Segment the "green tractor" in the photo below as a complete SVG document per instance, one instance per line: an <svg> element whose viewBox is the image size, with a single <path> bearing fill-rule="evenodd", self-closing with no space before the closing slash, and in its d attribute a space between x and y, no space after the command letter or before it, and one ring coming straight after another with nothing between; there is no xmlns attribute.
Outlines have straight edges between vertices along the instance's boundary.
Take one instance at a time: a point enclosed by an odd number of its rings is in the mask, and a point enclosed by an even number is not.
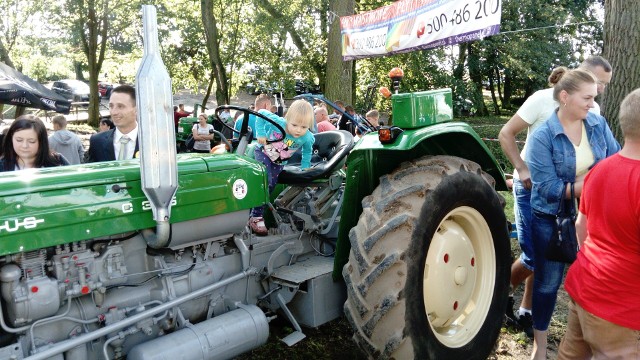
<svg viewBox="0 0 640 360"><path fill-rule="evenodd" d="M194 111L192 116L188 116L180 118L178 124L177 130L175 134L177 150L179 153L188 152L190 149L187 148L187 142L189 138L192 133L193 126L198 123L198 108L200 107L204 113L205 109L206 108L202 108L200 104L194 104ZM214 124L216 117L215 115L207 115L207 123Z"/></svg>
<svg viewBox="0 0 640 360"><path fill-rule="evenodd" d="M187 140L192 133L192 128L198 121L197 107L194 107L194 111L193 116L189 116L180 118L175 136L176 136L176 141L178 152L187 152L186 143ZM208 123L212 123L214 118L208 118Z"/></svg>
<svg viewBox="0 0 640 360"><path fill-rule="evenodd" d="M269 197L264 166L247 155L251 149L245 124L231 154L175 154L171 110L170 85L163 98L140 70L137 78L141 159L3 173L0 177L0 359L228 359L265 344L269 334L269 321L278 315L287 318L295 330L282 340L291 346L305 337L303 327L317 327L344 314L353 327L355 343L372 359L485 359L498 337L507 300L510 263L510 246L502 199L495 189L506 189L502 171L478 135L467 124L452 121L451 90L392 95L394 127L366 134L357 144L349 132L333 131L317 134L311 170L298 171L293 158L280 177L281 191ZM275 222L268 236L255 237L247 225L250 208L268 204ZM228 107L246 113L261 114L237 107Z"/></svg>
<svg viewBox="0 0 640 360"><path fill-rule="evenodd" d="M192 132L193 126L198 123L198 115L197 108L201 105L195 104L193 116L184 117L179 119L176 135L176 146L179 153L189 152L192 149L188 149L187 143ZM215 133L214 139L211 141L212 146L220 143L221 141L220 133L221 131L229 135L233 135L233 121L230 117L224 120L219 116L220 108L215 114L207 115L207 123L212 125L220 131Z"/></svg>

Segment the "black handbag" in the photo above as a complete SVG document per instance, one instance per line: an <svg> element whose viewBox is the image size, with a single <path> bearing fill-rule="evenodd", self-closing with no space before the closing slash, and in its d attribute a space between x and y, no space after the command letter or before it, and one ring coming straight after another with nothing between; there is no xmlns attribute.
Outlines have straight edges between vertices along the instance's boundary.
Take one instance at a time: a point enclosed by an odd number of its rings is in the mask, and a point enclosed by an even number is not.
<svg viewBox="0 0 640 360"><path fill-rule="evenodd" d="M571 195L570 199L563 198L560 203L558 212L556 216L556 230L554 238L550 241L546 250L545 255L548 260L567 263L570 264L574 262L577 256L578 246L575 223L576 219L576 214L574 188L574 184L570 182L570 191ZM563 189L563 196L566 189L568 182Z"/></svg>
<svg viewBox="0 0 640 360"><path fill-rule="evenodd" d="M185 141L185 145L186 149L190 151L194 149L193 148L195 144L195 140L192 134L190 134Z"/></svg>

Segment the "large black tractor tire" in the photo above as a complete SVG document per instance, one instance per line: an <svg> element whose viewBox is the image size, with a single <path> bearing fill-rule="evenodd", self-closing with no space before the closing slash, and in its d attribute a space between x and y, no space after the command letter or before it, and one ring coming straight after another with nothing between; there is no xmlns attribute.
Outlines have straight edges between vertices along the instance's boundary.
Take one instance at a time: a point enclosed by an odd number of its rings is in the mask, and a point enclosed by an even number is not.
<svg viewBox="0 0 640 360"><path fill-rule="evenodd" d="M381 177L380 184L372 194L362 199L363 211L357 225L350 231L351 253L343 271L349 295L344 307L346 316L355 330L354 339L372 359L486 359L493 347L499 334L507 302L511 259L507 225L500 196L493 188L495 181L474 162L450 156L432 156L404 163L392 173Z"/></svg>

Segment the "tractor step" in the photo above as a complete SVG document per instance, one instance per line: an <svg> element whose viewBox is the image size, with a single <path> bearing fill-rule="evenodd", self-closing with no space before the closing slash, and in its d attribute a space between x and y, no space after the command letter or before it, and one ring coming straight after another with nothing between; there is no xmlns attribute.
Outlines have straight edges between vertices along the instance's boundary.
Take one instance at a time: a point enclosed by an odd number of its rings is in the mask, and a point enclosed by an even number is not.
<svg viewBox="0 0 640 360"><path fill-rule="evenodd" d="M283 281L299 285L308 280L324 275L333 271L333 262L334 258L332 257L314 256L298 262L290 266L283 266L277 269L272 276L274 281L283 280Z"/></svg>
<svg viewBox="0 0 640 360"><path fill-rule="evenodd" d="M343 305L346 299L346 288L342 280L334 282L332 276L334 257L314 256L289 266L284 266L276 270L272 276L273 281L284 286L298 285L298 291L292 301L287 305L295 319L302 325L315 328L342 315Z"/></svg>

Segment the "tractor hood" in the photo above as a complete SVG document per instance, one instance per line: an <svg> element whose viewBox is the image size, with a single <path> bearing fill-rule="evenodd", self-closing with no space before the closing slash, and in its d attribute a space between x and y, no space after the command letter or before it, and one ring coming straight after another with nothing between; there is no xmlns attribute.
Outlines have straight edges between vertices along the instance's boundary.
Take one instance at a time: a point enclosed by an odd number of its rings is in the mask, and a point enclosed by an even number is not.
<svg viewBox="0 0 640 360"><path fill-rule="evenodd" d="M139 160L130 160L0 173L0 255L26 251L78 241L109 236L115 234L119 235L154 227L156 223L153 218L150 204L142 190ZM173 215L170 219L170 224L247 209L266 203L268 192L263 168L258 162L231 154L219 155L204 155L186 154L178 156L178 190L172 201Z"/></svg>

